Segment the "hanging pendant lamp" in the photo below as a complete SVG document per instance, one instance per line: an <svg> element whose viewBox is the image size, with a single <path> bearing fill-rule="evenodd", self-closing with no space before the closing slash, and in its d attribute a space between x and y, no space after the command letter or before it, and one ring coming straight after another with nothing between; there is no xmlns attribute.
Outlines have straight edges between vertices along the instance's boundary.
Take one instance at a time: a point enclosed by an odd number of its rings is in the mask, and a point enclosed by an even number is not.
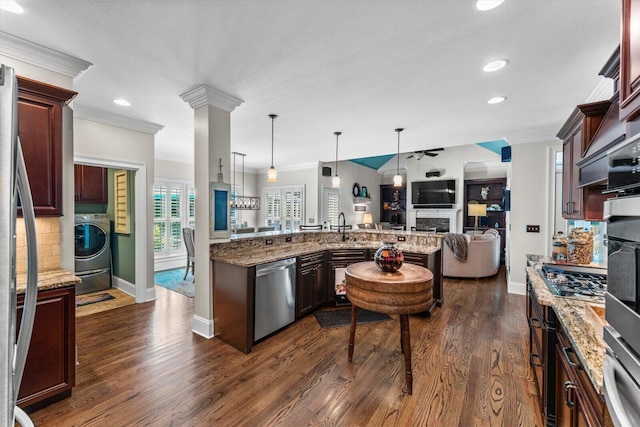
<svg viewBox="0 0 640 427"><path fill-rule="evenodd" d="M396 131L398 135L398 139L397 158L397 169L396 174L393 178L393 186L396 187L402 187L402 181L403 181L402 177L399 172L399 160L400 138L400 133L405 129L403 128L398 128L394 130Z"/></svg>
<svg viewBox="0 0 640 427"><path fill-rule="evenodd" d="M276 181L277 176L277 172L273 164L274 136L274 121L278 116L275 114L270 114L269 117L271 118L272 122L272 134L271 161L271 165L268 171L268 182L270 182L275 183Z"/></svg>
<svg viewBox="0 0 640 427"><path fill-rule="evenodd" d="M332 179L332 188L339 188L340 186L340 179L338 175L338 169L337 165L338 159L338 138L341 134L341 132L337 131L333 133L336 135L336 153L335 170L335 174L333 178Z"/></svg>

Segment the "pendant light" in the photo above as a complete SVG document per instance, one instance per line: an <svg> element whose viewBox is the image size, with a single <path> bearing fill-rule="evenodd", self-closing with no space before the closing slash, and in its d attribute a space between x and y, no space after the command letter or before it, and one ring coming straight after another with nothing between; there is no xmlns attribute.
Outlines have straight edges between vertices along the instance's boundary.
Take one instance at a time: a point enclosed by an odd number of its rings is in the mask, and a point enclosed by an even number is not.
<svg viewBox="0 0 640 427"><path fill-rule="evenodd" d="M336 153L335 170L335 174L333 178L332 179L332 188L339 188L340 186L340 179L338 175L338 169L337 165L338 159L338 138L341 134L341 132L337 131L333 133L336 135Z"/></svg>
<svg viewBox="0 0 640 427"><path fill-rule="evenodd" d="M268 171L268 182L270 182L275 183L276 181L277 176L277 172L273 164L273 160L274 140L274 121L278 116L275 114L269 114L270 119L271 117L272 123L272 134L271 161L271 165L269 170Z"/></svg>
<svg viewBox="0 0 640 427"><path fill-rule="evenodd" d="M400 138L400 133L405 129L403 128L396 128L395 131L398 135L398 139L397 158L397 169L396 174L393 178L393 186L396 187L402 187L402 181L403 181L402 177L399 172L399 160Z"/></svg>

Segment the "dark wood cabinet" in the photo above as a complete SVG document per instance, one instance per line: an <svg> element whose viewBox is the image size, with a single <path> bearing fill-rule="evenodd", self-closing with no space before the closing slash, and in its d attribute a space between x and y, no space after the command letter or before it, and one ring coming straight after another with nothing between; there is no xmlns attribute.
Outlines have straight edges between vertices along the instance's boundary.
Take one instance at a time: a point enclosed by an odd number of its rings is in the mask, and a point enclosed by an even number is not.
<svg viewBox="0 0 640 427"><path fill-rule="evenodd" d="M406 186L395 187L392 184L388 185L380 185L380 222L387 222L395 226L406 226Z"/></svg>
<svg viewBox="0 0 640 427"><path fill-rule="evenodd" d="M640 0L622 0L622 20L620 54L620 119L623 121L632 121L640 118Z"/></svg>
<svg viewBox="0 0 640 427"><path fill-rule="evenodd" d="M296 320L312 312L327 302L327 271L325 251L317 253L299 256L298 259L298 274L296 286Z"/></svg>
<svg viewBox="0 0 640 427"><path fill-rule="evenodd" d="M105 168L83 165L74 165L75 191L75 199L76 203L108 204L108 192L107 169Z"/></svg>
<svg viewBox="0 0 640 427"><path fill-rule="evenodd" d="M556 389L555 370L556 362L555 351L556 339L555 328L557 323L555 313L552 307L539 304L528 275L527 278L527 318L529 325L529 363L533 371L538 400L542 410L545 426L555 426L556 412L556 400L557 396Z"/></svg>
<svg viewBox="0 0 640 427"><path fill-rule="evenodd" d="M37 298L37 306L33 330L18 400L18 405L23 408L36 409L70 396L75 383L75 286L71 286L52 290L40 291ZM18 295L17 304L17 317L19 322L22 316L24 300L24 295Z"/></svg>
<svg viewBox="0 0 640 427"><path fill-rule="evenodd" d="M465 189L464 194L465 201L463 205L463 232L475 230L475 217L469 216L468 205L471 202L476 202L487 205L487 215L483 217L478 217L478 231L485 231L490 228L494 228L499 232L501 240L500 258L501 264L505 264L506 232L506 215L505 210L508 204L506 188L506 178L495 178L491 179L464 180Z"/></svg>
<svg viewBox="0 0 640 427"><path fill-rule="evenodd" d="M576 427L581 426L595 427L604 425L606 406L602 395L597 393L560 324L557 329L557 341L555 354L556 360L556 426Z"/></svg>
<svg viewBox="0 0 640 427"><path fill-rule="evenodd" d="M580 183L580 168L578 164L582 159L585 153L611 105L611 101L601 101L593 103L578 105L557 135L563 141L563 169L562 214L565 219L575 219L602 220L602 203L604 199L601 192L590 188L585 191Z"/></svg>
<svg viewBox="0 0 640 427"><path fill-rule="evenodd" d="M431 317L436 307L442 307L444 299L443 293L442 258L442 251L439 250L430 254L421 254L408 252L404 252L404 263L408 263L418 265L429 269L433 274L433 305L424 313L427 317Z"/></svg>
<svg viewBox="0 0 640 427"><path fill-rule="evenodd" d="M63 215L62 206L62 146L63 142L62 121L62 107L78 93L18 76L18 112L19 132L36 216L59 216Z"/></svg>

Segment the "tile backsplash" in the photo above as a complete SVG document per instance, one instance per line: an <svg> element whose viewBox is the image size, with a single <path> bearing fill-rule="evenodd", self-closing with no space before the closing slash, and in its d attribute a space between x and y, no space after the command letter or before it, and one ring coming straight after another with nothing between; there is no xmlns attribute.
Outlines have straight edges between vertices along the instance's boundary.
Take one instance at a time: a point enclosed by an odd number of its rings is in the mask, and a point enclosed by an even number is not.
<svg viewBox="0 0 640 427"><path fill-rule="evenodd" d="M36 225L38 256L38 267L39 271L51 270L60 268L60 218L56 217L41 217L36 219ZM16 273L21 274L26 273L27 266L26 243L26 234L23 218L17 218L16 223Z"/></svg>

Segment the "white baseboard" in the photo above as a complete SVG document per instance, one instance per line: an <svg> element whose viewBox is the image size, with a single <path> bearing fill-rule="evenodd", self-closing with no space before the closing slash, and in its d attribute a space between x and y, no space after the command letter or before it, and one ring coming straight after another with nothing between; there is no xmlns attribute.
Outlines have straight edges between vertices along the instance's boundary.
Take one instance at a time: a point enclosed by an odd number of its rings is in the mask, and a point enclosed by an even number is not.
<svg viewBox="0 0 640 427"><path fill-rule="evenodd" d="M510 293L522 295L526 295L526 284L515 282L511 282L511 280L508 284L508 293Z"/></svg>
<svg viewBox="0 0 640 427"><path fill-rule="evenodd" d="M116 276L112 276L113 282L113 287L114 287L127 294L135 298L136 293L135 290L135 285L121 278Z"/></svg>
<svg viewBox="0 0 640 427"><path fill-rule="evenodd" d="M113 276L113 286L123 292L135 298L136 298L136 288L135 284L133 284L117 276ZM155 287L153 288L146 288L144 295L144 299L141 301L136 299L136 303L140 303L152 301L156 299Z"/></svg>
<svg viewBox="0 0 640 427"><path fill-rule="evenodd" d="M173 269L180 268L186 268L186 256L178 256L166 257L154 260L154 270L155 272Z"/></svg>
<svg viewBox="0 0 640 427"><path fill-rule="evenodd" d="M192 321L192 332L201 336L205 338L209 339L214 337L214 323L213 319L209 320L193 314Z"/></svg>

